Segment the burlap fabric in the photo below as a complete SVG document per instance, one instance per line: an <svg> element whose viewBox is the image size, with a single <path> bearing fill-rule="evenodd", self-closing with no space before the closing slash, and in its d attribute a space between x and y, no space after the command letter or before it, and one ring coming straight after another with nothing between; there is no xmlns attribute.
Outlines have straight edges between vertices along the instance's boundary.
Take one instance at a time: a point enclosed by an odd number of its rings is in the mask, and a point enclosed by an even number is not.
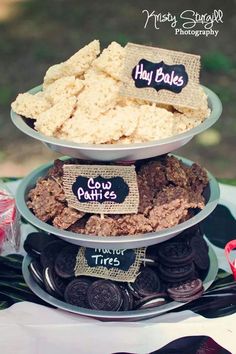
<svg viewBox="0 0 236 354"><path fill-rule="evenodd" d="M64 173L63 176L63 185L67 200L68 206L84 212L92 213L105 214L124 214L137 213L138 209L139 201L139 194L137 182L137 178L134 166L115 166L93 165L64 165L63 168ZM124 181L128 184L129 188L129 194L125 199L123 203L117 203L109 201L105 201L104 203L100 203L95 201L86 203L81 203L73 192L72 190L72 186L78 176L82 176L90 178L95 178L100 175L105 178L110 178L118 176L123 177Z"/></svg>
<svg viewBox="0 0 236 354"><path fill-rule="evenodd" d="M92 267L89 266L85 257L85 248L81 247L79 251L76 259L75 272L75 276L85 275L89 276L93 276L105 279L108 279L116 281L127 282L134 282L139 272L140 266L143 261L145 257L146 248L139 248L134 250L136 255L134 263L130 267L128 271L125 271L114 267L109 269L104 266L100 266Z"/></svg>
<svg viewBox="0 0 236 354"><path fill-rule="evenodd" d="M163 49L155 47L150 47L129 43L125 46L126 50L125 64L123 74L123 83L120 89L120 95L125 96L132 97L169 105L176 105L189 108L196 108L198 105L198 100L199 90L197 90L199 85L200 63L200 56L190 54L181 52ZM162 61L166 64L170 65L183 64L188 75L189 80L187 84L180 93L174 93L164 89L157 92L154 88L149 87L143 88L136 88L131 74L133 69L141 59L145 59L157 63Z"/></svg>

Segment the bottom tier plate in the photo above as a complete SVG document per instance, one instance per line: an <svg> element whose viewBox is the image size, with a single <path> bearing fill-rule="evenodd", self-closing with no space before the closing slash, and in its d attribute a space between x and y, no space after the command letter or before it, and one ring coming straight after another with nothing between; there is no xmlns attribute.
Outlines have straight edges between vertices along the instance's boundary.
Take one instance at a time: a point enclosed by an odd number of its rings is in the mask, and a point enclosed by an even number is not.
<svg viewBox="0 0 236 354"><path fill-rule="evenodd" d="M25 281L31 290L40 298L46 302L60 309L74 313L84 316L91 317L102 320L117 321L136 321L145 319L157 316L169 311L177 308L182 306L187 303L184 303L173 301L164 305L156 307L149 309L126 311L117 312L113 311L99 311L83 308L69 304L63 301L59 300L55 298L50 295L39 286L34 280L29 272L28 267L31 261L31 257L27 255L24 259L22 269L23 274ZM210 265L209 270L203 282L204 289L207 290L215 279L218 271L218 263L216 255L214 251L209 244L209 251Z"/></svg>

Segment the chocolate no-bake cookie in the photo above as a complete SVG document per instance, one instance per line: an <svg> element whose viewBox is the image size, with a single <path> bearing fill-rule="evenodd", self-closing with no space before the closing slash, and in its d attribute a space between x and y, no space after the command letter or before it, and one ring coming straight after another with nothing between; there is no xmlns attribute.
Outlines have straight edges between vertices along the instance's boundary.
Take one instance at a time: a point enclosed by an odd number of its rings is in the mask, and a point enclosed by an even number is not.
<svg viewBox="0 0 236 354"><path fill-rule="evenodd" d="M72 208L68 207L64 192L62 179L63 175L63 165L69 161L65 161L56 160L53 167L49 169L47 175L39 180L34 188L29 191L27 205L40 220L48 222L58 228L68 230L77 233L100 236L116 236L142 234L157 231L174 226L188 219L205 206L205 200L203 194L204 190L208 183L208 179L206 171L196 164L188 167L182 163L182 161L173 156L164 155L157 158L137 161L135 164L136 168L139 198L138 214L106 215L102 218L98 215L81 212ZM83 161L72 159L68 163L92 164L92 161Z"/></svg>

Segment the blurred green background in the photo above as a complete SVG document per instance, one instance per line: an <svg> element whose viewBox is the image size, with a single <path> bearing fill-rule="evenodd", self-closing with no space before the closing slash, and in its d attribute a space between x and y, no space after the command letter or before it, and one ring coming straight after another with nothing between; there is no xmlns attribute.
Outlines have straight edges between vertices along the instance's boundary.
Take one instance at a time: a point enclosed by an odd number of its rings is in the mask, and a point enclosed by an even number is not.
<svg viewBox="0 0 236 354"><path fill-rule="evenodd" d="M181 1L159 0L136 1L100 0L96 1L88 0L33 0L29 1L17 0L0 0L0 142L0 176L23 176L34 168L56 156L41 144L20 133L12 124L9 117L10 103L19 92L23 92L41 83L44 74L49 66L64 60L90 41L96 38L100 40L102 48L114 40L124 45L129 41L144 44L151 44L165 48L185 51L202 55L201 83L215 91L223 102L223 113L221 118L215 126L195 138L177 153L199 162L218 177L236 177L236 161L235 156L236 138L236 52L235 48L236 28L236 0L215 0ZM154 10L158 13L167 13L178 14L187 9L191 9L203 13L211 13L215 9L220 9L224 12L223 24L215 24L213 29L219 29L218 37L211 37L175 36L170 24L162 23L159 30L154 29L153 23L144 28L146 16L142 13L142 9Z"/></svg>

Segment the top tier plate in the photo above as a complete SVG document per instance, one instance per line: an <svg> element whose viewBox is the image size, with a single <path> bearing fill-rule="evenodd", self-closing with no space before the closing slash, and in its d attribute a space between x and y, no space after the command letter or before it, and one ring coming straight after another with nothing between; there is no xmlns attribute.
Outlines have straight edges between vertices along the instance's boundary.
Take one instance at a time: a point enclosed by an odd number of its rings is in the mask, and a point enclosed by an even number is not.
<svg viewBox="0 0 236 354"><path fill-rule="evenodd" d="M222 105L220 100L214 92L203 86L203 88L208 98L208 105L211 110L210 116L202 123L196 127L185 132L172 137L144 143L128 144L81 144L46 136L33 129L31 119L25 119L11 110L11 118L15 126L24 133L40 141L46 145L52 150L68 156L83 159L106 161L137 160L161 155L177 149L189 142L194 136L206 130L216 122L220 116L222 111ZM41 86L37 86L28 92L32 93L36 93L41 90Z"/></svg>

